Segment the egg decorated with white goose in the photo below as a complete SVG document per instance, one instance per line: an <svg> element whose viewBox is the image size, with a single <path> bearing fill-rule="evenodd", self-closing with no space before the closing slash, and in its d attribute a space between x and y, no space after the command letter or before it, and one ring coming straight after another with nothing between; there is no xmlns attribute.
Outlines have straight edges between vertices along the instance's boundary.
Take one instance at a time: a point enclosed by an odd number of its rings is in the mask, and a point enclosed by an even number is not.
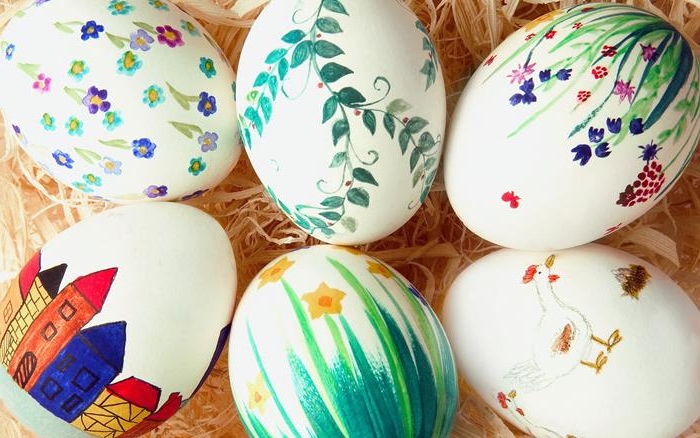
<svg viewBox="0 0 700 438"><path fill-rule="evenodd" d="M457 215L470 230L489 241L510 248L530 250L562 249L591 242L624 226L646 212L669 192L690 160L700 137L700 71L697 57L682 34L662 17L626 4L585 3L543 15L513 33L478 67L464 90L451 119L444 161L446 192Z"/></svg>
<svg viewBox="0 0 700 438"><path fill-rule="evenodd" d="M539 438L565 437L648 438L680 436L700 415L700 395L696 389L700 383L700 311L682 289L660 270L641 259L619 250L596 244L590 244L576 248L549 252L522 251L502 249L481 258L464 270L446 292L441 318L454 352L459 372L496 413L521 430Z"/></svg>

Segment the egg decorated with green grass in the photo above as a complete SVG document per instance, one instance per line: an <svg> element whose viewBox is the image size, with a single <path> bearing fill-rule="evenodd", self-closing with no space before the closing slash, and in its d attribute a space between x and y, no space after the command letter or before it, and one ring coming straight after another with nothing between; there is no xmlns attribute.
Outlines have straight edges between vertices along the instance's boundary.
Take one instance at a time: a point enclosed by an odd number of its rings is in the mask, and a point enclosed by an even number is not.
<svg viewBox="0 0 700 438"><path fill-rule="evenodd" d="M249 285L235 313L229 347L229 369L233 394L240 417L249 434L255 437L284 436L352 437L446 437L450 432L457 406L458 394L455 366L451 350L441 325L424 298L405 278L381 261L351 248L321 245L290 252L270 262Z"/></svg>

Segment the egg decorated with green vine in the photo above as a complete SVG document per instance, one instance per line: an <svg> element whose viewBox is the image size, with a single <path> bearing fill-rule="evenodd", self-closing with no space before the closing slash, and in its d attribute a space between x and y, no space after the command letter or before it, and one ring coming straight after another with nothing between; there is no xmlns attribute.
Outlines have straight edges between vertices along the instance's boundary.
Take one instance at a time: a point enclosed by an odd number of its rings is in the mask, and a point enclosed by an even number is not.
<svg viewBox="0 0 700 438"><path fill-rule="evenodd" d="M678 180L692 156L700 137L700 67L691 46L674 26L650 12L625 4L588 3L549 12L520 28L496 48L477 69L464 90L450 122L449 142L444 156L445 186L451 205L467 227L488 241L514 249L551 250L581 245L607 235L638 218L663 198Z"/></svg>
<svg viewBox="0 0 700 438"><path fill-rule="evenodd" d="M312 0L298 1L272 0L254 24L242 50L237 79L237 110L241 136L253 166L272 200L297 225L312 236L329 243L358 244L374 241L392 233L410 219L428 195L439 165L446 117L445 90L440 64L428 31L415 14L399 1L380 1Z"/></svg>

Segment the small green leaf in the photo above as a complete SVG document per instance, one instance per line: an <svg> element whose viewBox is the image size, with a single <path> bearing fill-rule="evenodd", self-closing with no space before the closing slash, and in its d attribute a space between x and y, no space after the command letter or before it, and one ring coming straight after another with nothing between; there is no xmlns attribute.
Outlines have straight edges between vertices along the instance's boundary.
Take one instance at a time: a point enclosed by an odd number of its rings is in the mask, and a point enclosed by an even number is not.
<svg viewBox="0 0 700 438"><path fill-rule="evenodd" d="M406 123L406 128L411 134L415 134L419 132L423 129L428 125L428 121L420 117L413 117Z"/></svg>
<svg viewBox="0 0 700 438"><path fill-rule="evenodd" d="M420 197L420 202L423 203L429 194L431 186L435 178L437 173L437 169L436 169L429 173L424 182L423 186L423 190Z"/></svg>
<svg viewBox="0 0 700 438"><path fill-rule="evenodd" d="M344 203L345 202L345 198L338 196L330 196L332 197L328 197L321 202L321 205L325 207L332 208L336 208L341 207Z"/></svg>
<svg viewBox="0 0 700 438"><path fill-rule="evenodd" d="M258 112L254 108L249 106L244 112L244 116L248 119L254 124L257 131L260 136L263 132L263 122Z"/></svg>
<svg viewBox="0 0 700 438"><path fill-rule="evenodd" d="M333 222L337 221L341 219L341 215L337 212L333 211L323 211L318 214L322 216L330 221L334 221Z"/></svg>
<svg viewBox="0 0 700 438"><path fill-rule="evenodd" d="M349 125L346 119L341 119L336 121L333 125L332 130L333 142L334 146L338 144L339 139L345 135L347 135L349 131Z"/></svg>
<svg viewBox="0 0 700 438"><path fill-rule="evenodd" d="M265 60L266 65L267 64L274 64L285 56L288 50L279 48L270 52L267 56Z"/></svg>
<svg viewBox="0 0 700 438"><path fill-rule="evenodd" d="M675 140L678 141L685 129L687 122L687 117L683 114L677 123L675 135Z"/></svg>
<svg viewBox="0 0 700 438"><path fill-rule="evenodd" d="M415 170L412 181L412 185L414 188L424 175L424 165L421 163Z"/></svg>
<svg viewBox="0 0 700 438"><path fill-rule="evenodd" d="M281 39L285 42L291 44L295 44L302 40L305 36L306 34L304 31L297 29L287 32Z"/></svg>
<svg viewBox="0 0 700 438"><path fill-rule="evenodd" d="M289 62L285 59L283 58L278 64L278 70L279 78L280 80L284 80L289 70Z"/></svg>
<svg viewBox="0 0 700 438"><path fill-rule="evenodd" d="M345 152L340 152L335 154L333 158L329 167L330 168L335 168L340 166L345 163L345 162L347 158L347 153Z"/></svg>
<svg viewBox="0 0 700 438"><path fill-rule="evenodd" d="M18 68L23 72L33 79L37 79L39 68L40 70L40 65L36 64L35 64L18 63Z"/></svg>
<svg viewBox="0 0 700 438"><path fill-rule="evenodd" d="M252 148L252 140L251 136L250 131L247 127L242 129L243 135L242 139L249 150Z"/></svg>
<svg viewBox="0 0 700 438"><path fill-rule="evenodd" d="M387 132L390 136L393 139L395 131L395 123L394 119L391 114L385 114L383 117L383 124Z"/></svg>
<svg viewBox="0 0 700 438"><path fill-rule="evenodd" d="M683 100L679 100L674 109L677 111L681 111L682 112L687 110L691 108L691 104L690 100L686 99L681 99Z"/></svg>
<svg viewBox="0 0 700 438"><path fill-rule="evenodd" d="M365 126L369 131L372 135L374 135L376 131L376 117L372 111L370 110L364 110L362 116L363 122Z"/></svg>
<svg viewBox="0 0 700 438"><path fill-rule="evenodd" d="M370 199L368 192L362 188L356 188L354 187L349 190L347 194L347 198L350 203L363 207L368 207Z"/></svg>
<svg viewBox="0 0 700 438"><path fill-rule="evenodd" d="M317 40L314 45L314 49L315 53L324 58L331 58L345 53L342 49L333 43L323 40Z"/></svg>
<svg viewBox="0 0 700 438"><path fill-rule="evenodd" d="M259 73L255 80L253 85L254 87L258 87L263 85L267 83L269 76L270 75L266 72L263 72Z"/></svg>
<svg viewBox="0 0 700 438"><path fill-rule="evenodd" d="M269 79L268 80L268 86L272 99L274 100L276 99L279 87L279 83L277 77L274 75L270 75Z"/></svg>
<svg viewBox="0 0 700 438"><path fill-rule="evenodd" d="M349 74L355 73L347 67L341 65L334 62L329 62L323 66L320 71L320 76L322 80L328 83L332 83Z"/></svg>
<svg viewBox="0 0 700 438"><path fill-rule="evenodd" d="M331 96L331 97L327 99L323 106L323 110L322 123L324 123L334 116L338 106L337 100L335 96Z"/></svg>
<svg viewBox="0 0 700 438"><path fill-rule="evenodd" d="M100 144L110 147L112 147L122 149L131 149L131 147L129 143L125 140L121 139L116 139L114 140L98 140Z"/></svg>
<svg viewBox="0 0 700 438"><path fill-rule="evenodd" d="M399 144L402 154L402 155L406 153L411 136L407 129L403 129L400 131L399 138Z"/></svg>
<svg viewBox="0 0 700 438"><path fill-rule="evenodd" d="M321 32L333 34L342 32L342 29L339 24L337 20L331 17L322 17L316 20L316 26Z"/></svg>
<svg viewBox="0 0 700 438"><path fill-rule="evenodd" d="M400 99L395 99L390 102L386 107L386 111L391 114L399 114L408 110L412 108L412 107L408 102L403 99L399 98Z"/></svg>
<svg viewBox="0 0 700 438"><path fill-rule="evenodd" d="M300 215L295 213L294 216L294 221L298 226L307 231L311 229L311 225L309 223L304 217Z"/></svg>
<svg viewBox="0 0 700 438"><path fill-rule="evenodd" d="M116 47L120 49L124 47L126 42L130 41L129 39L123 38L112 34L106 31L106 35L112 44Z"/></svg>
<svg viewBox="0 0 700 438"><path fill-rule="evenodd" d="M430 133L426 131L421 135L419 139L417 148L423 152L427 152L434 147L436 143L433 137Z"/></svg>
<svg viewBox="0 0 700 438"><path fill-rule="evenodd" d="M340 103L351 107L357 104L362 103L366 101L366 99L359 91L352 87L345 87L337 92L337 96Z"/></svg>
<svg viewBox="0 0 700 438"><path fill-rule="evenodd" d="M155 28L148 24L143 22L133 22L133 24L142 29L152 34L157 34L157 32Z"/></svg>
<svg viewBox="0 0 700 438"><path fill-rule="evenodd" d="M255 103L260 94L261 93L257 90L251 90L246 96L246 100L251 103Z"/></svg>
<svg viewBox="0 0 700 438"><path fill-rule="evenodd" d="M326 224L326 222L318 218L310 216L308 216L308 220L316 227L321 228L327 228L328 224Z"/></svg>
<svg viewBox="0 0 700 438"><path fill-rule="evenodd" d="M188 138L192 139L194 135L192 134L195 132L201 134L203 133L202 129L199 126L180 122L173 121L169 121L170 124L181 133Z"/></svg>
<svg viewBox="0 0 700 438"><path fill-rule="evenodd" d="M74 149L77 154L84 160L90 164L94 164L102 159L102 156L98 154L93 151L76 147Z"/></svg>
<svg viewBox="0 0 700 438"><path fill-rule="evenodd" d="M378 183L372 174L367 170L363 168L354 168L353 171L353 177L358 181L378 186L380 185Z"/></svg>
<svg viewBox="0 0 700 438"><path fill-rule="evenodd" d="M356 220L352 217L348 216L343 216L343 217L340 222L342 226L346 228L347 230L351 232L355 232L357 228L357 224Z"/></svg>
<svg viewBox="0 0 700 438"><path fill-rule="evenodd" d="M417 148L414 148L411 154L409 163L410 167L410 172L413 172L419 160L422 155L421 150Z"/></svg>
<svg viewBox="0 0 700 438"><path fill-rule="evenodd" d="M324 8L332 12L348 15L347 11L346 10L342 4L337 0L323 0L322 5Z"/></svg>
<svg viewBox="0 0 700 438"><path fill-rule="evenodd" d="M82 89L72 88L66 86L63 91L77 103L82 106L82 102L83 98L87 93L86 91Z"/></svg>
<svg viewBox="0 0 700 438"><path fill-rule="evenodd" d="M670 137L672 133L672 129L667 129L663 131L658 135L657 140L658 144L662 144L664 142Z"/></svg>
<svg viewBox="0 0 700 438"><path fill-rule="evenodd" d="M423 41L422 39L423 45L423 50L430 51L432 50L432 45L427 37L423 37Z"/></svg>
<svg viewBox="0 0 700 438"><path fill-rule="evenodd" d="M311 41L305 40L297 45L294 50L292 54L290 67L295 68L299 66L305 62L309 58L311 53L312 45Z"/></svg>
<svg viewBox="0 0 700 438"><path fill-rule="evenodd" d="M272 101L266 96L262 96L259 101L260 107L262 111L265 122L268 123L271 117L272 113Z"/></svg>
<svg viewBox="0 0 700 438"><path fill-rule="evenodd" d="M177 90L168 82L166 82L169 91L176 101L183 109L188 110L190 109L190 101L195 101L199 99L191 96L187 96L181 93Z"/></svg>
<svg viewBox="0 0 700 438"><path fill-rule="evenodd" d="M66 33L74 33L74 30L70 27L64 24L59 22L55 22L54 25L55 28L60 31Z"/></svg>
<svg viewBox="0 0 700 438"><path fill-rule="evenodd" d="M427 76L426 90L435 83L437 76L437 71L434 63L430 60L426 60L424 65L420 72Z"/></svg>

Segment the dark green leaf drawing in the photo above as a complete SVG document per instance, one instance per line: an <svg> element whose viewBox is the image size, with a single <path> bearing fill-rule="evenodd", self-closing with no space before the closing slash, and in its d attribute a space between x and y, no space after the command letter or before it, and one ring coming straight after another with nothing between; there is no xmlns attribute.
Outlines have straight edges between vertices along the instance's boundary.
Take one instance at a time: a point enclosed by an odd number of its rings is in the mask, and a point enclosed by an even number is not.
<svg viewBox="0 0 700 438"><path fill-rule="evenodd" d="M302 40L306 35L304 31L297 29L287 32L281 39L285 42L291 44L295 44Z"/></svg>
<svg viewBox="0 0 700 438"><path fill-rule="evenodd" d="M318 218L312 216L308 216L307 218L311 223L313 225L318 228L327 228L327 226L326 222Z"/></svg>
<svg viewBox="0 0 700 438"><path fill-rule="evenodd" d="M269 73L267 72L262 72L260 73L259 73L255 80L253 84L254 87L258 87L263 85L267 83L269 75Z"/></svg>
<svg viewBox="0 0 700 438"><path fill-rule="evenodd" d="M355 218L348 216L343 216L343 217L340 221L341 225L351 232L355 232L357 228L357 222Z"/></svg>
<svg viewBox="0 0 700 438"><path fill-rule="evenodd" d="M349 130L349 125L346 119L342 119L336 121L333 125L332 130L333 142L334 146L336 146L340 138L348 134Z"/></svg>
<svg viewBox="0 0 700 438"><path fill-rule="evenodd" d="M298 44L295 48L292 54L291 62L290 67L294 68L298 67L304 63L310 56L312 48L312 44L310 40L305 40Z"/></svg>
<svg viewBox="0 0 700 438"><path fill-rule="evenodd" d="M411 135L409 131L405 128L400 131L399 136L399 145L402 153L403 155L407 151L408 145L411 139Z"/></svg>
<svg viewBox="0 0 700 438"><path fill-rule="evenodd" d="M387 132L393 140L394 137L395 129L396 128L394 119L391 114L388 113L383 116L383 124Z"/></svg>
<svg viewBox="0 0 700 438"><path fill-rule="evenodd" d="M334 62L329 62L323 66L320 71L320 75L321 79L327 83L332 83L347 75L355 72L346 67L342 65L338 64Z"/></svg>
<svg viewBox="0 0 700 438"><path fill-rule="evenodd" d="M416 134L422 130L428 125L428 121L420 117L413 117L406 123L406 130L412 134Z"/></svg>
<svg viewBox="0 0 700 438"><path fill-rule="evenodd" d="M437 61L438 59L436 50L430 39L428 32L424 25L420 21L416 21L415 25L424 35L422 42L422 46L423 50L428 52L428 58L424 63L420 71L420 72L426 76L426 85L425 90L428 90L436 81L438 68Z"/></svg>
<svg viewBox="0 0 700 438"><path fill-rule="evenodd" d="M254 128L258 130L260 136L263 131L263 123L261 118L259 114L253 107L249 106L244 110L244 116L253 123Z"/></svg>
<svg viewBox="0 0 700 438"><path fill-rule="evenodd" d="M403 99L398 98L393 100L387 105L386 109L387 113L392 114L399 114L408 110L412 108L410 104Z"/></svg>
<svg viewBox="0 0 700 438"><path fill-rule="evenodd" d="M285 59L287 58L283 58L279 63L278 66L278 72L279 78L280 80L284 80L289 70L289 62Z"/></svg>
<svg viewBox="0 0 700 438"><path fill-rule="evenodd" d="M363 207L369 207L370 196L366 189L354 187L347 191L347 198L350 203Z"/></svg>
<svg viewBox="0 0 700 438"><path fill-rule="evenodd" d="M347 106L353 107L357 105L366 101L366 98L356 89L352 87L343 87L337 94L339 102Z"/></svg>
<svg viewBox="0 0 700 438"><path fill-rule="evenodd" d="M372 135L374 135L376 131L376 117L372 111L373 110L365 110L362 115L363 123Z"/></svg>
<svg viewBox="0 0 700 438"><path fill-rule="evenodd" d="M316 26L321 32L334 34L337 33L341 33L342 29L339 24L337 20L331 17L322 17L316 20Z"/></svg>
<svg viewBox="0 0 700 438"><path fill-rule="evenodd" d="M413 175L412 182L412 186L415 187L423 176L424 176L424 164L420 163L418 166L415 170Z"/></svg>
<svg viewBox="0 0 700 438"><path fill-rule="evenodd" d="M268 78L268 88L270 92L272 99L274 100L276 99L279 87L279 82L276 76L272 75Z"/></svg>
<svg viewBox="0 0 700 438"><path fill-rule="evenodd" d="M325 207L332 208L336 208L340 207L344 204L345 200L343 197L339 196L330 196L332 197L328 197L321 202L321 205Z"/></svg>
<svg viewBox="0 0 700 438"><path fill-rule="evenodd" d="M274 64L285 56L288 50L279 48L274 50L269 53L265 60L266 65L267 64Z"/></svg>
<svg viewBox="0 0 700 438"><path fill-rule="evenodd" d="M426 83L426 90L433 84L435 83L437 76L437 70L434 62L430 60L426 60L423 66L420 71L422 73L427 76Z"/></svg>
<svg viewBox="0 0 700 438"><path fill-rule="evenodd" d="M337 0L323 0L322 3L322 7L332 12L348 15L347 11L346 10L342 4Z"/></svg>
<svg viewBox="0 0 700 438"><path fill-rule="evenodd" d="M378 183L372 174L367 170L363 168L354 168L353 171L353 177L358 181L378 186L380 185Z"/></svg>
<svg viewBox="0 0 700 438"><path fill-rule="evenodd" d="M436 144L435 140L429 132L425 131L420 137L418 143L417 149L424 153L430 151Z"/></svg>
<svg viewBox="0 0 700 438"><path fill-rule="evenodd" d="M262 111L265 122L266 123L268 123L270 119L272 112L272 101L266 96L262 96L259 103Z"/></svg>
<svg viewBox="0 0 700 438"><path fill-rule="evenodd" d="M413 172L419 160L422 156L421 150L419 148L415 148L412 152L410 158L410 164L409 162L410 167L410 171Z"/></svg>
<svg viewBox="0 0 700 438"><path fill-rule="evenodd" d="M342 216L337 212L335 211L323 211L319 213L319 214L330 221L335 221L333 222L340 220Z"/></svg>
<svg viewBox="0 0 700 438"><path fill-rule="evenodd" d="M332 58L345 53L342 49L333 43L323 40L319 40L314 43L314 50L317 55L324 58Z"/></svg>
<svg viewBox="0 0 700 438"><path fill-rule="evenodd" d="M345 152L339 152L334 155L334 156L329 167L330 168L335 168L340 166L344 164L347 159L347 153Z"/></svg>
<svg viewBox="0 0 700 438"><path fill-rule="evenodd" d="M338 102L335 96L330 96L332 97L328 98L324 104L323 109L322 123L324 123L332 118L335 113L337 112Z"/></svg>

